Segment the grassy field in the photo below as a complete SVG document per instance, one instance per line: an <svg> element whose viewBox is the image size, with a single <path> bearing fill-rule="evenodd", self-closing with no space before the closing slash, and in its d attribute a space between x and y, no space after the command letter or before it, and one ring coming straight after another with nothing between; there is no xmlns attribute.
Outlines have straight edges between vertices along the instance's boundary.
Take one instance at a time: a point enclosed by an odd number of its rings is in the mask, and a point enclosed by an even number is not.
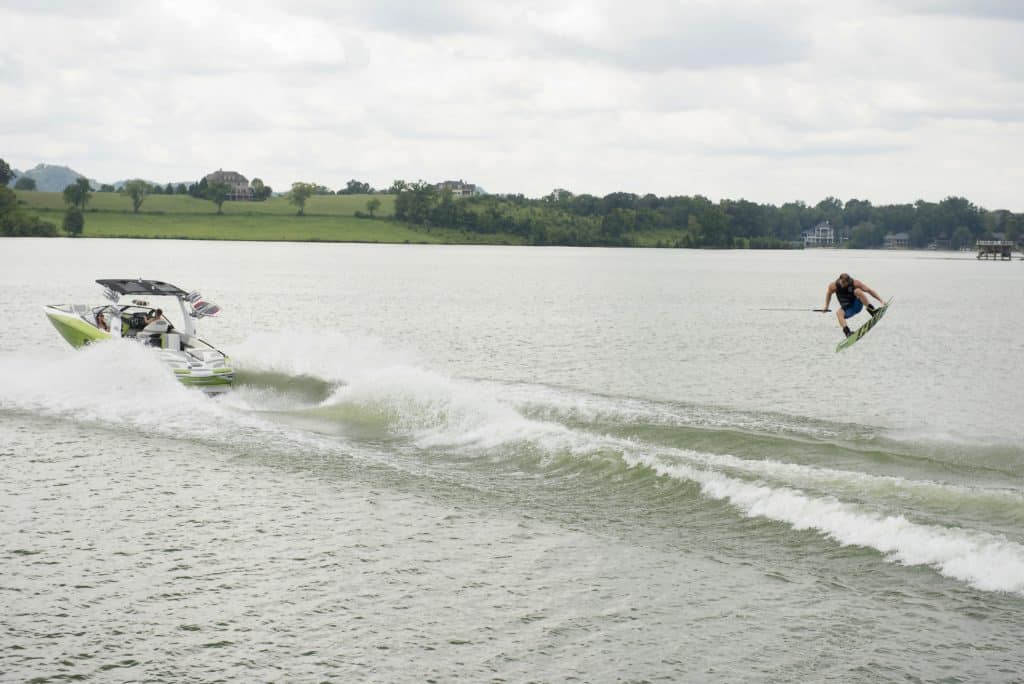
<svg viewBox="0 0 1024 684"><path fill-rule="evenodd" d="M305 217L296 216L297 209L284 198L272 198L264 202L224 202L222 215L217 215L215 205L211 202L181 195L148 195L138 213L132 213L130 198L116 193L94 193L86 209L83 237L109 237L232 240L363 242L449 244L522 244L522 240L512 235L483 235L442 228L422 229L385 218L372 219L355 217L357 211L366 212L367 195L315 196L306 201ZM61 192L17 192L20 205L27 211L60 227L65 208ZM394 195L373 195L382 202L376 216L387 216L393 212Z"/></svg>
<svg viewBox="0 0 1024 684"><path fill-rule="evenodd" d="M376 215L391 215L394 210L394 195L326 195L310 197L304 211L308 215L353 216L358 211L367 213L367 202L374 197L382 203ZM186 195L146 195L139 214L163 213L186 214L216 214L216 207L211 201L198 199ZM223 214L228 215L295 215L298 209L282 197L274 197L262 202L238 202L228 201L223 204ZM133 213L131 200L127 195L95 192L86 207L86 212L118 212ZM33 192L17 191L17 197L30 209L62 211L66 209L61 192Z"/></svg>

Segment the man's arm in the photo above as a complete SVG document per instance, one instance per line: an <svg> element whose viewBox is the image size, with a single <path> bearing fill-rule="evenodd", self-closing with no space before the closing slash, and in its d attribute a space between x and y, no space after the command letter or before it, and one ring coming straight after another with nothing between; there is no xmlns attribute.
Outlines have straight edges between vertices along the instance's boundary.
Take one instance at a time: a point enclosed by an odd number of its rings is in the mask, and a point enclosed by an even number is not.
<svg viewBox="0 0 1024 684"><path fill-rule="evenodd" d="M826 290L826 298L824 306L822 311L826 312L829 310L830 304L831 299L836 287L835 282L830 282Z"/></svg>
<svg viewBox="0 0 1024 684"><path fill-rule="evenodd" d="M884 303L884 301L878 293L866 284L860 281L855 281L854 284L856 288L859 288L871 295L880 303Z"/></svg>

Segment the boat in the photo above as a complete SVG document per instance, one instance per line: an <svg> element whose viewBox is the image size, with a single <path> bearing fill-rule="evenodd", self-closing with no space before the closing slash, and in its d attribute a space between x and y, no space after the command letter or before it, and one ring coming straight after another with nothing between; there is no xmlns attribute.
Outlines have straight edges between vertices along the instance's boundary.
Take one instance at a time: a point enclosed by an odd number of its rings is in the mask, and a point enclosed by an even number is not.
<svg viewBox="0 0 1024 684"><path fill-rule="evenodd" d="M44 307L45 314L60 334L72 347L81 348L97 342L118 338L134 340L152 349L172 370L178 381L187 386L196 387L208 394L219 394L229 390L234 379L234 372L228 356L197 336L196 320L220 313L220 307L204 300L198 291L188 292L174 285L157 280L140 279L100 279L96 281L104 290L104 296L112 303L95 306L76 304L48 305ZM150 305L150 299L176 300L180 309L183 329L178 329L163 314L163 310Z"/></svg>

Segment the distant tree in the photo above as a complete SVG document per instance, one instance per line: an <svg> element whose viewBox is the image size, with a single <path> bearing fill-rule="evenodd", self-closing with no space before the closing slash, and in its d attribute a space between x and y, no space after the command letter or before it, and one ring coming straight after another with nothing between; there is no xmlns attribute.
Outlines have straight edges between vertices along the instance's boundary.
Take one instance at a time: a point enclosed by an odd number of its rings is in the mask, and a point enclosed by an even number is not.
<svg viewBox="0 0 1024 684"><path fill-rule="evenodd" d="M381 201L375 197L368 200L366 204L367 210L371 218L373 218L375 213L381 206Z"/></svg>
<svg viewBox="0 0 1024 684"><path fill-rule="evenodd" d="M0 157L0 187L6 187L10 181L14 177L14 173L10 166Z"/></svg>
<svg viewBox="0 0 1024 684"><path fill-rule="evenodd" d="M951 249L959 249L969 247L974 244L975 239L970 229L965 226L958 226L953 232L950 243Z"/></svg>
<svg viewBox="0 0 1024 684"><path fill-rule="evenodd" d="M272 188L264 184L261 178L255 178L249 183L253 191L253 197L255 200L262 201L267 199L272 193Z"/></svg>
<svg viewBox="0 0 1024 684"><path fill-rule="evenodd" d="M304 210L307 199L315 193L316 186L315 184L300 182L294 182L288 196L290 203L298 207L298 216L304 216Z"/></svg>
<svg viewBox="0 0 1024 684"><path fill-rule="evenodd" d="M702 227L702 237L704 246L720 248L727 248L732 247L729 231L729 220L725 212L720 207L712 206L702 213L699 220Z"/></svg>
<svg viewBox="0 0 1024 684"><path fill-rule="evenodd" d="M145 197L149 190L149 185L144 181L140 179L135 179L126 182L122 188L120 193L129 196L132 202L133 213L138 213L139 209L143 203Z"/></svg>
<svg viewBox="0 0 1024 684"><path fill-rule="evenodd" d="M432 185L421 180L406 186L398 194L395 201L395 217L399 220L404 220L416 224L424 224L428 219L433 208L438 202L438 194Z"/></svg>
<svg viewBox="0 0 1024 684"><path fill-rule="evenodd" d="M207 185L205 198L211 201L217 206L217 214L222 214L222 205L231 194L232 188L228 183L217 181Z"/></svg>
<svg viewBox="0 0 1024 684"><path fill-rule="evenodd" d="M184 183L179 183L176 188L176 194L183 195L188 193L188 189Z"/></svg>
<svg viewBox="0 0 1024 684"><path fill-rule="evenodd" d="M615 208L603 216L600 228L600 234L607 238L615 240L621 238L622 234L632 229L632 211L627 210L620 208Z"/></svg>
<svg viewBox="0 0 1024 684"><path fill-rule="evenodd" d="M173 185L171 183L167 183L167 184L164 190L164 194L171 195L175 194L175 190Z"/></svg>
<svg viewBox="0 0 1024 684"><path fill-rule="evenodd" d="M0 185L0 221L18 211L17 198L15 193L10 188Z"/></svg>
<svg viewBox="0 0 1024 684"><path fill-rule="evenodd" d="M910 246L914 248L921 248L927 246L930 242L930 236L920 224L915 224L909 233L908 237L909 237Z"/></svg>
<svg viewBox="0 0 1024 684"><path fill-rule="evenodd" d="M54 237L58 234L55 224L46 222L22 212L18 206L17 194L10 188L0 184L0 236L31 236Z"/></svg>
<svg viewBox="0 0 1024 684"><path fill-rule="evenodd" d="M204 177L196 183L190 185L187 190L188 194L198 199L207 199L208 180Z"/></svg>
<svg viewBox="0 0 1024 684"><path fill-rule="evenodd" d="M83 211L91 198L92 191L88 179L83 177L79 177L74 184L67 186L63 192L63 200L71 207L76 207Z"/></svg>
<svg viewBox="0 0 1024 684"><path fill-rule="evenodd" d="M865 249L877 246L876 237L876 226L870 222L865 221L855 225L851 232L849 247L856 249Z"/></svg>
<svg viewBox="0 0 1024 684"><path fill-rule="evenodd" d="M116 192L116 188L110 184L101 184L101 185L98 191L106 193L111 193Z"/></svg>
<svg viewBox="0 0 1024 684"><path fill-rule="evenodd" d="M940 215L940 222L947 229L951 231L956 227L963 226L967 228L976 239L985 229L981 210L964 197L951 197L946 198L939 203L938 208Z"/></svg>
<svg viewBox="0 0 1024 684"><path fill-rule="evenodd" d="M846 226L856 226L860 224L871 220L873 207L869 200L850 199L845 204L842 211L843 221Z"/></svg>
<svg viewBox="0 0 1024 684"><path fill-rule="evenodd" d="M409 185L406 181L402 180L394 180L391 185L387 191L388 194L398 194L408 189Z"/></svg>
<svg viewBox="0 0 1024 684"><path fill-rule="evenodd" d="M345 189L338 190L337 194L341 195L364 194L372 194L374 191L370 184L358 181L353 179L347 182Z"/></svg>
<svg viewBox="0 0 1024 684"><path fill-rule="evenodd" d="M76 207L69 207L64 216L62 229L71 236L78 236L82 234L84 227L84 213Z"/></svg>
<svg viewBox="0 0 1024 684"><path fill-rule="evenodd" d="M542 202L563 206L566 206L570 203L574 196L570 191L560 188L556 188L547 195L542 198Z"/></svg>
<svg viewBox="0 0 1024 684"><path fill-rule="evenodd" d="M14 184L14 190L29 191L35 191L37 187L37 184L35 179L25 176L20 176Z"/></svg>
<svg viewBox="0 0 1024 684"><path fill-rule="evenodd" d="M1002 226L1007 240L1018 242L1024 235L1024 214L1010 214Z"/></svg>

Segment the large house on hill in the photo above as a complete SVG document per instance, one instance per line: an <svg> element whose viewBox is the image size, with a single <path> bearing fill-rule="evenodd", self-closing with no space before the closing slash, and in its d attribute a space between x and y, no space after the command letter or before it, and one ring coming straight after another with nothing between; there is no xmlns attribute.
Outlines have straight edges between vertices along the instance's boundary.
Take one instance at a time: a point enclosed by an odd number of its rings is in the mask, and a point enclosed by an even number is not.
<svg viewBox="0 0 1024 684"><path fill-rule="evenodd" d="M435 184L433 187L438 192L442 192L449 189L454 197L465 197L474 195L479 193L475 184L469 184L460 179L459 181L450 180Z"/></svg>
<svg viewBox="0 0 1024 684"><path fill-rule="evenodd" d="M247 179L240 173L233 171L225 171L221 169L205 176L207 183L219 182L228 184L232 189L231 193L227 198L231 200L252 200L254 197L254 193Z"/></svg>

